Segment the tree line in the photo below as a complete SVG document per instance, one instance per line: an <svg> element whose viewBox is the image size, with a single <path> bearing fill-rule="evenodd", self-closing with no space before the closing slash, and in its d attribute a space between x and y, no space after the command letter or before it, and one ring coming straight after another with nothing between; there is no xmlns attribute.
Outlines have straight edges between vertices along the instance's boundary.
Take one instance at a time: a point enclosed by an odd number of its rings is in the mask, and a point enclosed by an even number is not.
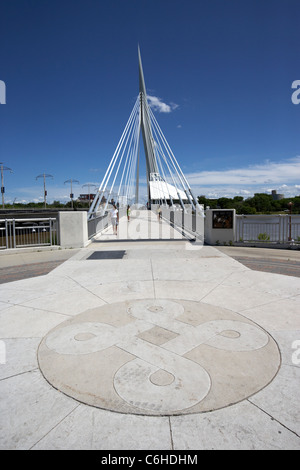
<svg viewBox="0 0 300 470"><path fill-rule="evenodd" d="M237 196L230 198L223 197L216 199L210 199L203 196L199 196L198 199L199 204L203 204L205 209L209 207L212 209L236 209L236 214L261 214L284 213L290 212L290 207L292 208L292 214L300 214L300 195L292 198L285 198L277 200L273 199L272 195L270 195L263 193L257 193L252 197L245 199L241 196ZM289 206L291 202L292 206Z"/></svg>
<svg viewBox="0 0 300 470"><path fill-rule="evenodd" d="M290 211L290 203L292 203L292 214L300 214L300 196L289 198L274 200L272 196L264 193L256 193L253 197L245 199L241 196L236 196L232 198L222 197L215 199L210 199L203 195L198 197L199 204L203 204L205 209L209 207L212 209L236 209L236 214L261 214L286 213ZM44 202L30 202L26 203L5 204L6 209L44 209ZM59 201L54 201L51 203L47 203L47 209L67 209L71 208L71 202L63 203ZM83 201L74 200L73 203L74 209L88 209L90 203Z"/></svg>
<svg viewBox="0 0 300 470"><path fill-rule="evenodd" d="M5 204L5 209L42 209L46 208L44 202L31 202L27 203L16 203L12 204L8 203ZM71 201L66 202L68 203L63 203L59 201L54 200L53 202L49 203L46 204L47 209L64 209L64 208L68 209L72 207ZM84 201L73 200L73 208L84 209L88 209L89 207L89 203Z"/></svg>

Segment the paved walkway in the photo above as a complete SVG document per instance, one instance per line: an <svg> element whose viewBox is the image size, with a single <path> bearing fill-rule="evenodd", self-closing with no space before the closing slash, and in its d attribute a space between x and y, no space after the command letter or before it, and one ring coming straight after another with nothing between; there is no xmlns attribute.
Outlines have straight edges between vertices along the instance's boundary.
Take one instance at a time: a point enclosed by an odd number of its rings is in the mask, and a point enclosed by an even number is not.
<svg viewBox="0 0 300 470"><path fill-rule="evenodd" d="M267 248L258 248L250 247L252 248L240 247L218 247L218 249L253 270L258 271L274 273L297 277L300 277L300 250L293 249Z"/></svg>
<svg viewBox="0 0 300 470"><path fill-rule="evenodd" d="M196 245L176 235L172 241L146 240L144 235L149 226L142 217L132 220L132 232L140 238L119 239L109 230L88 246L76 252L47 275L0 284L0 373L1 402L0 407L0 449L17 449L194 450L209 449L300 449L300 409L299 396L300 374L300 281L297 277L253 271L217 248ZM151 223L161 233L169 228L153 219ZM127 232L128 222L122 218L119 231Z"/></svg>

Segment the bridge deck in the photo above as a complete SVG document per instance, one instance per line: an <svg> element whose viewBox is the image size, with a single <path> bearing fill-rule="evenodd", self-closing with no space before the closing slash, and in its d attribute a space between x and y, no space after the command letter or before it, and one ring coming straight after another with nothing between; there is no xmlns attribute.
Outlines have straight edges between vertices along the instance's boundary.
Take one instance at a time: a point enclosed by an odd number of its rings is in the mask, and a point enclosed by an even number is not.
<svg viewBox="0 0 300 470"><path fill-rule="evenodd" d="M168 221L164 219L159 219L157 214L152 211L144 210L132 210L129 222L126 216L121 217L119 223L117 237L113 232L112 226L110 226L97 236L95 238L101 241L111 241L116 239L121 240L190 240L195 238L187 232L185 232L180 228L172 227Z"/></svg>

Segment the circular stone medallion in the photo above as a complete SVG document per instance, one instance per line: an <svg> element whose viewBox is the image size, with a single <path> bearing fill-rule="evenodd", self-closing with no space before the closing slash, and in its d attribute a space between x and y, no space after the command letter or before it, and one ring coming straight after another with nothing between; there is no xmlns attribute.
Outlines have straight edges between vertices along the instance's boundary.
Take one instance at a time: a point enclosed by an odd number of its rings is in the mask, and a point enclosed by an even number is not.
<svg viewBox="0 0 300 470"><path fill-rule="evenodd" d="M243 400L262 389L275 377L280 365L280 354L275 342L267 332L244 317L229 310L200 302L149 299L116 303L89 310L63 323L48 333L41 343L38 352L39 365L46 380L57 389L81 402L104 409L125 413L153 415L176 415L203 412L218 409Z"/></svg>

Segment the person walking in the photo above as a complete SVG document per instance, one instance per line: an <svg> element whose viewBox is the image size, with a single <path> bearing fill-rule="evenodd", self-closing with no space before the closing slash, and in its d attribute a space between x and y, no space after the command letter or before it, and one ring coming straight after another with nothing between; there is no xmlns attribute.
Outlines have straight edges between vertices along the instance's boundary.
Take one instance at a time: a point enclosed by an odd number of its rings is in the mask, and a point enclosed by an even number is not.
<svg viewBox="0 0 300 470"><path fill-rule="evenodd" d="M131 210L129 204L127 207L127 217L129 223L130 220Z"/></svg>
<svg viewBox="0 0 300 470"><path fill-rule="evenodd" d="M158 221L161 222L162 216L162 210L160 204L157 209L157 213Z"/></svg>
<svg viewBox="0 0 300 470"><path fill-rule="evenodd" d="M113 206L110 212L111 217L111 221L113 229L113 234L116 235L117 235L117 229L119 221L119 212L115 204L113 204Z"/></svg>

